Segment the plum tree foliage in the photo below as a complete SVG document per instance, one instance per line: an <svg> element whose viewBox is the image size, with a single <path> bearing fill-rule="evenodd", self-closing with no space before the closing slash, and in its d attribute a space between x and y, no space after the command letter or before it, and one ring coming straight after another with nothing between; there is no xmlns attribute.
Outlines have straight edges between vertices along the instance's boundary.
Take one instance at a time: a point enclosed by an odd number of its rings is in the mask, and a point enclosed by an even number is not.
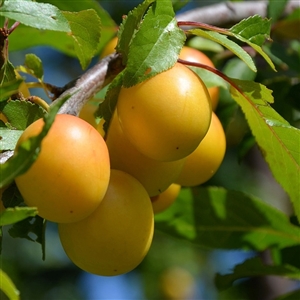
<svg viewBox="0 0 300 300"><path fill-rule="evenodd" d="M97 1L55 1L1 0L0 5L0 138L0 226L8 226L9 236L40 242L45 259L45 227L48 222L59 222L59 235L64 249L75 265L88 272L108 276L123 274L136 268L147 255L155 230L209 249L237 249L273 252L273 263L266 266L257 256L236 266L231 274L215 275L216 286L220 291L231 287L235 280L255 275L259 276L276 275L300 281L300 266L296 258L287 257L286 252L300 253L300 169L299 90L299 55L300 44L295 33L299 24L299 8L286 15L282 14L285 6L269 0L266 18L256 15L250 15L231 26L217 27L192 20L178 21L176 11L189 1L146 0L123 16L121 24L116 24ZM266 203L264 198L233 190L216 177L232 145L237 145L238 159L242 161L254 144L258 147L273 176L285 192L291 207L290 216ZM78 59L83 71L81 77L60 88L44 80L44 62L34 54L25 54L23 65L13 66L9 53L41 45L51 47L64 54ZM1 290L11 299L19 299L19 292L4 270L0 270ZM33 88L44 89L46 100L34 94ZM95 56L100 62L88 67ZM6 243L1 234L1 242Z"/></svg>

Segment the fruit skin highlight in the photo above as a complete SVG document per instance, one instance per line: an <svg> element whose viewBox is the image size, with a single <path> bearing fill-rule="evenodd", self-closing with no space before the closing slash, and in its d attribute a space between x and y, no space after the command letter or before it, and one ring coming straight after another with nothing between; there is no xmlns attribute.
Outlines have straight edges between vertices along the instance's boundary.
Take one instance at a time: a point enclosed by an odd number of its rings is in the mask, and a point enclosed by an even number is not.
<svg viewBox="0 0 300 300"><path fill-rule="evenodd" d="M186 61L199 63L215 68L215 66L211 60L207 55L200 51L196 49L186 46L184 46L181 51L179 57L181 59ZM218 105L219 99L219 93L220 95L219 87L215 86L213 87L208 87L208 91L210 96L212 106L212 110L215 111Z"/></svg>
<svg viewBox="0 0 300 300"><path fill-rule="evenodd" d="M142 153L152 159L162 161L171 161L183 158L195 150L207 132L210 123L211 115L211 106L208 92L206 86L198 76L188 68L180 63L176 63L172 68L130 88L121 88L117 104L117 111L120 123L124 133L133 145Z"/></svg>
<svg viewBox="0 0 300 300"><path fill-rule="evenodd" d="M62 245L66 253L73 262L80 268L91 273L104 276L112 276L126 273L137 267L146 255L150 247L152 241L154 228L154 218L151 201L146 191L139 181L127 173L117 170L112 169L110 181L107 192L103 200L95 211L85 219L79 222L66 224L58 224L59 234Z"/></svg>
<svg viewBox="0 0 300 300"><path fill-rule="evenodd" d="M37 159L31 166L28 171L15 179L17 186L27 205L37 207L40 216L50 221L61 223L78 221L86 217L94 211L100 203L106 192L109 180L110 172L110 167L108 149L103 139L96 129L86 122L75 116L61 114L56 116L55 120L47 135L42 142L41 151ZM30 137L34 136L41 132L44 123L43 119L39 119L27 127L21 136L16 147L17 153L19 145Z"/></svg>
<svg viewBox="0 0 300 300"><path fill-rule="evenodd" d="M175 182L183 186L195 186L203 183L209 180L215 173L218 169L222 162L225 154L226 148L226 140L224 130L220 121L214 112L213 112L210 127L205 137L195 151L186 158L183 168L179 176Z"/></svg>
<svg viewBox="0 0 300 300"><path fill-rule="evenodd" d="M106 143L109 151L111 168L121 170L128 173L140 181L147 191L150 196L155 196L161 193L169 187L179 175L184 163L184 159L169 162L165 162L154 160L140 153L130 142L123 131L118 120L116 112L114 112L107 134Z"/></svg>

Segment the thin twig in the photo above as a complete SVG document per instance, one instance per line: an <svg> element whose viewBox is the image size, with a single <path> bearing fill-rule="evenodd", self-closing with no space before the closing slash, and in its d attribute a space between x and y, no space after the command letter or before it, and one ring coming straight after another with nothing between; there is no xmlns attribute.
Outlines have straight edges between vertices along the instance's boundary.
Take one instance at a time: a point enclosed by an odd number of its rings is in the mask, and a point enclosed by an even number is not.
<svg viewBox="0 0 300 300"><path fill-rule="evenodd" d="M20 22L15 22L8 31L8 34L11 34L20 24Z"/></svg>
<svg viewBox="0 0 300 300"><path fill-rule="evenodd" d="M69 86L50 106L57 102L63 97L67 95L72 95L59 110L58 114L69 114L77 116L79 112L83 106L93 95L99 91L113 79L123 68L121 64L121 60L120 55L116 54L112 54L102 59L100 62L90 69L75 81L72 81L72 87Z"/></svg>
<svg viewBox="0 0 300 300"><path fill-rule="evenodd" d="M223 28L221 28L201 22L187 21L178 21L177 24L180 27L186 26L191 27L200 28L208 30L211 30L219 33L224 34L230 35L232 33L228 30Z"/></svg>

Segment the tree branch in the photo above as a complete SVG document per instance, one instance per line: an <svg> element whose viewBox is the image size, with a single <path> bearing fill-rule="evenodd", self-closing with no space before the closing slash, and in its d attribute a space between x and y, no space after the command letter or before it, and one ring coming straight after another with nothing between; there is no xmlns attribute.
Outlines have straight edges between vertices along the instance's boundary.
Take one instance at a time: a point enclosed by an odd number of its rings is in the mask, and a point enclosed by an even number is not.
<svg viewBox="0 0 300 300"><path fill-rule="evenodd" d="M179 21L189 21L200 22L218 26L226 24L235 23L239 22L243 19L247 18L256 14L266 18L267 15L268 1L247 1L245 2L224 2L190 10L186 12L178 14L175 18ZM290 0L287 4L284 11L284 15L288 15L295 9L300 7L300 1Z"/></svg>
<svg viewBox="0 0 300 300"><path fill-rule="evenodd" d="M62 90L63 91L59 97L50 105L52 105L68 94L72 95L64 104L60 109L58 113L61 114L69 114L77 116L85 103L106 85L113 80L113 79L123 68L120 55L116 54L111 54L100 61L93 67L87 71L81 76L77 79L67 84Z"/></svg>

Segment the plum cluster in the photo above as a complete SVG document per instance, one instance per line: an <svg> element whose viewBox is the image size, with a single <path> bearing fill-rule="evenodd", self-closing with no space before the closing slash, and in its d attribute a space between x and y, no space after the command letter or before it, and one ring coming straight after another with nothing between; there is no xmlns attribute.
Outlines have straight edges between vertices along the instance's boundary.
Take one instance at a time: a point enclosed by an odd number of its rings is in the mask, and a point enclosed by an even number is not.
<svg viewBox="0 0 300 300"><path fill-rule="evenodd" d="M163 211L171 205L178 195L182 186L195 186L203 183L210 179L219 167L223 159L226 147L224 130L214 111L210 93L199 76L183 64L176 63L172 68L130 88L121 87L117 104L106 133L103 130L103 121L97 124L93 115L95 109L84 107L78 117L67 115L57 115L49 132L42 142L40 154L29 170L16 178L16 183L27 205L37 207L39 215L47 220L58 223L59 236L65 252L76 265L87 272L107 276L119 275L130 271L140 264L150 248L154 230L154 214ZM16 154L20 145L40 132L44 123L42 118L27 127L16 146Z"/></svg>

